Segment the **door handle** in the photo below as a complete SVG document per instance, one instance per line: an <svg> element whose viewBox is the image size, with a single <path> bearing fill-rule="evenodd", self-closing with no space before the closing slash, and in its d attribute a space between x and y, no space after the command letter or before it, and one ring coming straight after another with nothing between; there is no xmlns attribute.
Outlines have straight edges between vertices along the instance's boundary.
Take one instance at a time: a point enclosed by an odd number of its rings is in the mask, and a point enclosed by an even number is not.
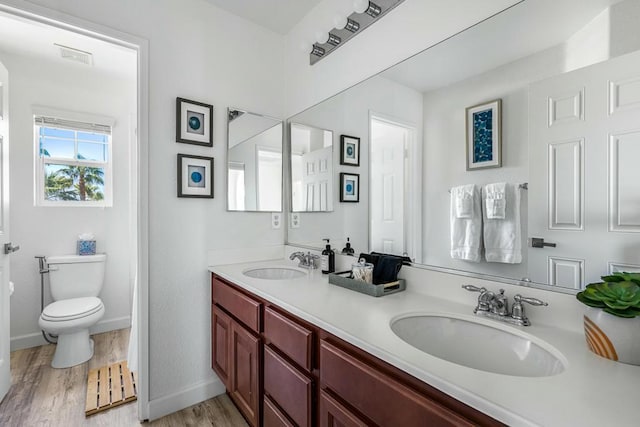
<svg viewBox="0 0 640 427"><path fill-rule="evenodd" d="M554 247L555 248L557 246L556 243L551 243L545 242L543 238L531 238L531 247L536 248L550 247Z"/></svg>
<svg viewBox="0 0 640 427"><path fill-rule="evenodd" d="M19 245L13 246L11 242L9 242L4 244L4 253L6 254L10 254L19 250L20 248L20 246Z"/></svg>

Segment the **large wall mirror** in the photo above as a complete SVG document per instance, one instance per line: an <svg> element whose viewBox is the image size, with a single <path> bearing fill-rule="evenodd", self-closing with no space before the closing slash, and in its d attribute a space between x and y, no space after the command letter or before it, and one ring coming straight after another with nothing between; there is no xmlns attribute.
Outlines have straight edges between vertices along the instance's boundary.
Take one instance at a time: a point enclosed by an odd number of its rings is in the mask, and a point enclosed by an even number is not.
<svg viewBox="0 0 640 427"><path fill-rule="evenodd" d="M640 271L640 132L640 0L539 0L519 4L295 116L289 121L360 138L360 166L341 165L335 152L333 179L337 193L340 172L360 175L359 203L341 203L335 193L333 213L300 214L299 228L288 228L288 243L321 248L321 238L329 237L338 250L349 236L356 253L372 250L409 255L417 264L571 293L613 271ZM519 256L488 260L483 252L477 263L452 257L452 190L471 183L479 187L506 182L506 214L519 217L518 226L496 229L516 246L493 239ZM488 129L494 133L493 145L501 135L501 166L467 170L468 133L480 135ZM501 123L476 115L471 107L486 104L499 99L500 110L491 108L491 115L501 114ZM533 247L530 238L539 238L556 246Z"/></svg>
<svg viewBox="0 0 640 427"><path fill-rule="evenodd" d="M227 206L229 211L282 212L283 147L283 122L279 119L234 108L228 108L227 189Z"/></svg>

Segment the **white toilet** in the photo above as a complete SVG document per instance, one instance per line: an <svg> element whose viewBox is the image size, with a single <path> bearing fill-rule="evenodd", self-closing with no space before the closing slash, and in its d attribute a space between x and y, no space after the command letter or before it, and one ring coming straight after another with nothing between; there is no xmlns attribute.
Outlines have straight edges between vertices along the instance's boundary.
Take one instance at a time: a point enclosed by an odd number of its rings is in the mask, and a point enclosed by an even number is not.
<svg viewBox="0 0 640 427"><path fill-rule="evenodd" d="M56 349L51 365L55 368L66 368L86 362L92 358L94 350L93 340L89 336L89 328L99 321L105 313L104 305L98 297L103 285L105 268L106 254L98 254L82 256L71 255L47 257L49 276L51 294L54 302L45 307L39 319L39 325L43 331L58 336Z"/></svg>

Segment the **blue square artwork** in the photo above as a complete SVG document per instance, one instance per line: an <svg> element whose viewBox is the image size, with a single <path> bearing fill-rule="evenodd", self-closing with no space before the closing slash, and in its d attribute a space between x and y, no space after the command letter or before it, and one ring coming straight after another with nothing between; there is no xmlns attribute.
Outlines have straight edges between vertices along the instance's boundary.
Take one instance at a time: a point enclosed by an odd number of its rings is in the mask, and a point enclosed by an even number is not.
<svg viewBox="0 0 640 427"><path fill-rule="evenodd" d="M347 179L345 183L345 194L348 195L355 195L355 182L356 181Z"/></svg>
<svg viewBox="0 0 640 427"><path fill-rule="evenodd" d="M486 110L473 113L473 163L484 162L488 162L493 161L493 109Z"/></svg>

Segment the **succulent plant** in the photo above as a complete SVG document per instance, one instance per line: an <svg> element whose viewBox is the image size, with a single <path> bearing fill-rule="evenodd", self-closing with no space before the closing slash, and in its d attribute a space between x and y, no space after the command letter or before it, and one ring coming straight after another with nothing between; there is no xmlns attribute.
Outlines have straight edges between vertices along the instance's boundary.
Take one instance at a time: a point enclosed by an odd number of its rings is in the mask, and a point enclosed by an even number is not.
<svg viewBox="0 0 640 427"><path fill-rule="evenodd" d="M576 295L577 299L584 304L591 307L600 308L604 311L615 316L626 318L633 318L640 315L640 273L615 273L612 275L600 277L604 281L587 285L585 289Z"/></svg>

